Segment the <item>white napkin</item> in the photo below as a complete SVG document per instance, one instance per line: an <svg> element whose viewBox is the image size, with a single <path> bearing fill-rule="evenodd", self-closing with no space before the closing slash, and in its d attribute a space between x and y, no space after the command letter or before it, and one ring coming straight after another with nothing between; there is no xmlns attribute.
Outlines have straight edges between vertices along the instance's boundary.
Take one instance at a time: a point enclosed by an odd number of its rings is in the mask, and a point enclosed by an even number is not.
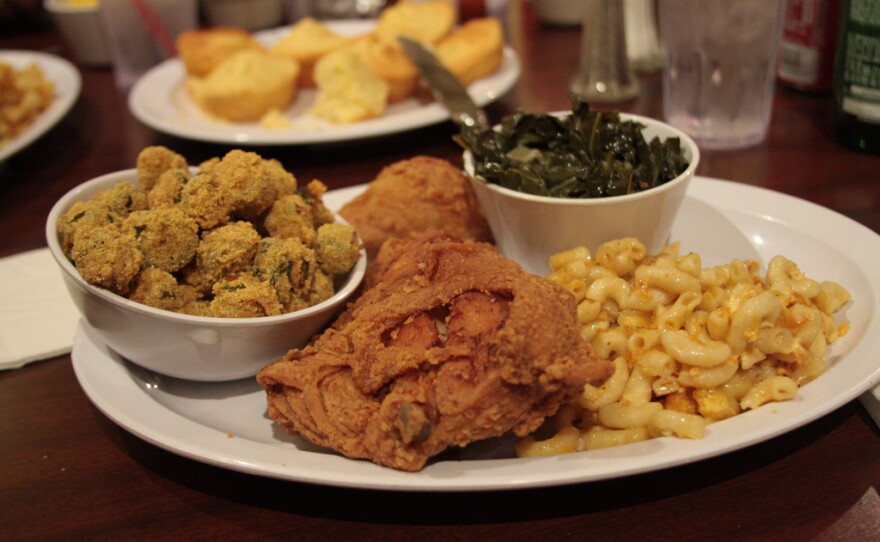
<svg viewBox="0 0 880 542"><path fill-rule="evenodd" d="M860 396L860 400L865 408L880 428L880 384Z"/></svg>
<svg viewBox="0 0 880 542"><path fill-rule="evenodd" d="M0 259L0 369L18 368L28 363L57 356L69 352L72 346L74 335L80 316L64 285L60 269L47 248L31 251Z"/></svg>

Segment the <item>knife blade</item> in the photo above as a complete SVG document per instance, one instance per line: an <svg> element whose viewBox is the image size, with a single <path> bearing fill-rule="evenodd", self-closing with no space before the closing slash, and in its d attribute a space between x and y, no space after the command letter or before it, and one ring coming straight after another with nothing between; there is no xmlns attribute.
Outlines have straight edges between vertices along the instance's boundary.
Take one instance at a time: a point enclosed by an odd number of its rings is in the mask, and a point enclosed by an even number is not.
<svg viewBox="0 0 880 542"><path fill-rule="evenodd" d="M473 100L467 90L455 76L439 61L437 57L420 43L411 39L400 36L398 39L407 55L417 68L423 78L428 84L434 98L444 106L448 111L452 120L460 125L489 127L486 114Z"/></svg>

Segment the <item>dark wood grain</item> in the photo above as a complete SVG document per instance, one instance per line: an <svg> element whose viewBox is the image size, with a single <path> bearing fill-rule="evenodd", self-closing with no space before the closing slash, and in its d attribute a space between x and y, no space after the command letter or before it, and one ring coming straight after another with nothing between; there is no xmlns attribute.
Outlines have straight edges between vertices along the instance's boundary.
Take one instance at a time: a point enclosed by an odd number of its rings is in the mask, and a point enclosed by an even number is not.
<svg viewBox="0 0 880 542"><path fill-rule="evenodd" d="M91 404L76 381L67 355L0 374L0 540L173 539L401 540L814 540L839 521L851 521L848 513L863 497L880 488L880 435L858 402L852 402L818 420L761 444L705 461L626 478L549 489L461 494L394 493L312 486L252 476L208 466L162 450L120 429ZM132 167L139 150L158 143L173 148L194 162L224 153L229 147L183 140L151 131L132 117L108 70L83 69L83 94L69 114L45 136L0 166L0 257L44 246L43 227L50 206L68 189L98 175ZM772 126L766 143L747 150L704 153L698 173L776 190L824 205L880 233L880 157L845 150L830 139L830 98L777 88ZM421 153L460 161L450 122L407 133L336 145L256 148L262 156L278 158L301 179L320 178L332 189L367 182L386 164ZM544 27L535 20L527 3L515 2L508 34L524 65L518 87L488 110L495 121L519 107L538 112L568 108L568 85L578 61L579 29ZM64 51L54 32L30 25L27 32L0 33L0 47ZM635 101L606 107L662 118L662 101L658 74L642 76L642 93ZM880 511L855 517L864 526L880 528Z"/></svg>

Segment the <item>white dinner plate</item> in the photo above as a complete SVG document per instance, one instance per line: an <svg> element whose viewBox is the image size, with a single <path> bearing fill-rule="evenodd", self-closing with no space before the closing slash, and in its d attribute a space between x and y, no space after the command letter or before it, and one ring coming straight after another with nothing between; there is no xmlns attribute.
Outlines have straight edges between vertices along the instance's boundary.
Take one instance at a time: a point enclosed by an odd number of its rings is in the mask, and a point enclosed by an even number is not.
<svg viewBox="0 0 880 542"><path fill-rule="evenodd" d="M265 394L253 378L229 383L198 383L167 378L139 369L109 350L82 323L71 354L77 378L91 401L116 423L145 440L177 454L220 467L267 477L334 486L413 491L477 491L561 485L620 477L693 462L749 446L797 428L847 403L880 381L880 321L877 314L880 298L875 287L880 260L880 235L835 212L786 195L736 183L697 177L691 185L671 237L681 242L683 252L696 251L703 256L704 265L721 264L733 259L757 258L764 266L774 255L782 254L793 260L810 278L840 282L854 295L845 315L851 326L850 332L829 348L830 368L818 379L802 387L794 401L773 403L708 426L704 440L662 438L608 449L543 458L513 458L510 440L498 439L470 446L455 457L436 460L418 473L400 472L364 461L348 459L291 436L267 418ZM335 210L364 188L355 187L326 193L326 203Z"/></svg>
<svg viewBox="0 0 880 542"><path fill-rule="evenodd" d="M438 103L433 101L423 102L414 97L390 105L382 117L349 124L333 124L311 116L308 112L315 102L316 93L315 89L300 89L293 104L282 113L291 126L282 128L266 128L258 122L244 123L232 123L212 118L201 110L190 98L185 88L186 72L181 60L175 57L165 61L149 71L136 82L129 96L129 108L140 121L156 130L184 138L212 142L245 145L280 145L326 143L367 138L410 130L441 122L449 118L448 112ZM505 47L502 64L496 72L471 84L467 90L478 105L483 106L498 99L514 86L520 75L520 64L516 53L509 47ZM371 21L327 21L327 26L342 35L351 36L367 33L375 23ZM290 30L288 26L255 34L265 44L275 43Z"/></svg>
<svg viewBox="0 0 880 542"><path fill-rule="evenodd" d="M0 62L8 63L19 71L32 63L36 63L42 70L46 78L55 83L55 95L52 104L36 118L36 120L21 133L5 145L0 146L0 163L18 152L44 134L64 117L79 96L81 89L81 77L79 71L69 61L57 56L33 51L5 50L0 50Z"/></svg>

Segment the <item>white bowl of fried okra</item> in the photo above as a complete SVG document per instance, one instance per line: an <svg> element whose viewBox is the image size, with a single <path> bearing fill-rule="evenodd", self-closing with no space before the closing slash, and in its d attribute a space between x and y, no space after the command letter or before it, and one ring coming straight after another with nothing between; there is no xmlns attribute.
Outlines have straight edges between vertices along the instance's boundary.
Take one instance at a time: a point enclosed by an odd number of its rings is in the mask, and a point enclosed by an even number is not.
<svg viewBox="0 0 880 542"><path fill-rule="evenodd" d="M276 161L264 159L254 153L236 150L194 166L172 150L156 146L141 151L135 168L98 177L70 190L53 207L47 219L46 235L49 248L61 269L68 290L86 325L112 350L137 365L168 376L201 381L225 381L254 376L263 366L283 356L289 349L302 347L330 322L363 281L367 258L354 229L322 205L325 186L317 180L302 185Z"/></svg>

